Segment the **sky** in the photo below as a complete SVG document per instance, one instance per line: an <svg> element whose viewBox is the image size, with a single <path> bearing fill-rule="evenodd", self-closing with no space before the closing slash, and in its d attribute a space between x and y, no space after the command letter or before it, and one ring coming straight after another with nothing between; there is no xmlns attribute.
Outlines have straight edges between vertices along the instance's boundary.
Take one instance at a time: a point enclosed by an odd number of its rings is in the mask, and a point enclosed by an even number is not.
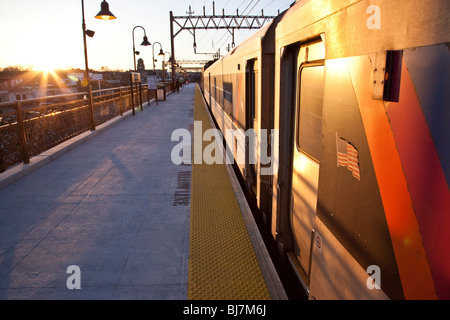
<svg viewBox="0 0 450 320"><path fill-rule="evenodd" d="M81 0L0 0L0 69L9 66L20 66L40 70L79 68L84 69L84 52L82 32L82 23ZM204 5L207 15L212 14L212 0L107 0L110 10L118 19L108 21L98 20L93 17L100 11L101 0L84 0L86 28L96 32L93 38L87 38L87 45L89 68L96 70L106 67L112 70L134 70L132 29L137 26L143 26L149 41L155 46L140 47L144 34L143 28L135 28L134 35L136 50L141 52L135 59L143 58L147 70L153 68L152 62L153 52L158 61L155 68L160 70L162 59L158 55L160 48L159 42L168 59L170 55L170 20L169 12L173 11L174 16L186 16L190 6L195 15L202 15ZM225 10L225 14L235 14L239 8L239 14L260 15L262 8L267 16L276 15L289 7L294 0L215 0L216 15ZM227 46L232 40L227 30L200 30L196 32L197 40L197 52L216 52L221 47L220 53L225 55ZM210 60L213 56L194 54L192 35L184 29L175 39L176 60ZM257 30L236 31L235 40L237 45ZM179 29L175 26L175 32Z"/></svg>

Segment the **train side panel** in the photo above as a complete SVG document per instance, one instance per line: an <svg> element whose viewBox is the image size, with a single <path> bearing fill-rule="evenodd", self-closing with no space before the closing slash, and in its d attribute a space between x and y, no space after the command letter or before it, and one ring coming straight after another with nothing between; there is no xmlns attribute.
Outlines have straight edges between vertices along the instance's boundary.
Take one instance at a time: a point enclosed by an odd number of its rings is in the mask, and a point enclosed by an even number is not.
<svg viewBox="0 0 450 320"><path fill-rule="evenodd" d="M263 213L269 216L264 218L270 221L271 205L271 184L270 175L261 175L261 166L266 166L260 162L262 156L270 157L269 142L272 125L271 117L273 108L273 96L273 68L274 32L272 23L268 24L223 58L204 71L204 77L208 83L205 90L205 96L210 105L211 110L226 140L228 148L246 183L247 190ZM253 154L255 157L253 162L248 160ZM222 92L222 97L215 93ZM264 134L260 133L265 130Z"/></svg>
<svg viewBox="0 0 450 320"><path fill-rule="evenodd" d="M297 270L311 298L340 299L382 298L399 299L429 299L449 297L450 277L448 270L448 255L444 254L450 228L448 216L450 209L448 182L448 146L449 135L441 130L449 126L447 89L449 57L448 36L450 4L444 1L423 1L418 7L407 1L381 1L299 1L287 13L277 28L276 57L275 128L281 131L276 142L276 170L273 179L272 233ZM300 186L297 174L309 167L295 160L298 133L309 126L297 128L302 116L302 98L305 91L302 73L308 65L324 65L320 116L321 155L317 157L302 149L306 159L314 160L319 168L318 188L313 184ZM398 57L395 63L398 73L399 85L388 89L398 92L398 100L376 97L377 86L386 87L375 72L389 65L386 50L391 50ZM309 60L307 48L312 41L323 41L325 48L325 62ZM367 27L372 4L381 10L382 28L374 30ZM373 269L381 276L381 289L376 289L368 282ZM309 189L317 190L317 205L307 204ZM311 211L315 212L313 227L300 221ZM299 213L295 213L298 201L305 203ZM301 258L309 248L311 260ZM301 242L309 244L310 248L302 247ZM299 232L306 227L309 232Z"/></svg>

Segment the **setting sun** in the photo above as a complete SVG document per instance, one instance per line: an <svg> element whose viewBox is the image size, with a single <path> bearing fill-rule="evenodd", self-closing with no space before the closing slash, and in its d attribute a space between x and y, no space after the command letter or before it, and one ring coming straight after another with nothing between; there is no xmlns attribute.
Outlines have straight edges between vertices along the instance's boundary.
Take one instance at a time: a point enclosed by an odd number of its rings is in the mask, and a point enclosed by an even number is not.
<svg viewBox="0 0 450 320"><path fill-rule="evenodd" d="M39 56L38 62L33 65L33 69L37 71L52 72L55 68L54 61L51 60L51 57L49 57L41 56L40 58Z"/></svg>

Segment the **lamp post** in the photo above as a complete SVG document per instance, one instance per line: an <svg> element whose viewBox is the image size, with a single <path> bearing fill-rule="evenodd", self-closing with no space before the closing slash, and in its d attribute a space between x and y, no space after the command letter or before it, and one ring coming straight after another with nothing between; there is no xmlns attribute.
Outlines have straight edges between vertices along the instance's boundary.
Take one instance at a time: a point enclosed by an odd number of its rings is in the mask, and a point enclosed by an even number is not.
<svg viewBox="0 0 450 320"><path fill-rule="evenodd" d="M162 48L162 45L158 42L154 42L152 47L152 51L153 65L153 70L155 73L155 66L154 51L154 46L155 44L159 44L160 46L160 53L157 55L164 55Z"/></svg>
<svg viewBox="0 0 450 320"><path fill-rule="evenodd" d="M152 44L148 41L148 40L145 29L141 26L135 26L132 31L133 45L133 55L134 65L134 69L135 73L137 71L136 64L136 54L139 54L139 52L135 51L135 47L134 32L136 28L141 28L144 30L144 34L143 41L141 44L141 46L148 46Z"/></svg>
<svg viewBox="0 0 450 320"><path fill-rule="evenodd" d="M162 72L163 72L162 76L164 87L163 85L164 98L164 102L166 99L166 90L165 73L166 75L165 66L166 62L165 61L165 54L167 53L171 54L168 52L163 52L162 47L159 54L163 56L162 67Z"/></svg>
<svg viewBox="0 0 450 320"><path fill-rule="evenodd" d="M87 50L87 45L86 36L93 37L95 32L90 30L86 30L85 18L84 11L84 0L81 0L82 10L82 22L83 40L84 46L85 68L85 78L83 84L88 87L88 93L89 97L88 102L91 115L90 118L91 125L90 123L91 130L95 130L95 124L93 108L92 87L89 80L89 72ZM109 10L109 4L104 0L101 4L101 9L99 13L94 18L105 20L111 20L116 18Z"/></svg>
<svg viewBox="0 0 450 320"><path fill-rule="evenodd" d="M158 87L157 82L158 84L158 79L157 74L155 70L155 63L154 52L154 48L155 44L159 44L160 46L160 51L159 55L164 55L163 50L162 52L162 47L161 43L157 42L154 42L152 46L152 54L153 72L153 76L155 77L155 81L156 89L154 89L155 91L156 101L158 101Z"/></svg>
<svg viewBox="0 0 450 320"><path fill-rule="evenodd" d="M163 51L162 46L158 55L159 56L163 56L163 67L165 62L165 60L164 62L165 58L165 53ZM164 67L163 68L164 70Z"/></svg>
<svg viewBox="0 0 450 320"><path fill-rule="evenodd" d="M162 63L163 69L163 81L165 86L165 77L166 73L165 68L166 64L165 57L166 54L169 54L169 62L170 60L170 53L167 51L162 54L163 56L163 65ZM161 55L161 52L160 53Z"/></svg>

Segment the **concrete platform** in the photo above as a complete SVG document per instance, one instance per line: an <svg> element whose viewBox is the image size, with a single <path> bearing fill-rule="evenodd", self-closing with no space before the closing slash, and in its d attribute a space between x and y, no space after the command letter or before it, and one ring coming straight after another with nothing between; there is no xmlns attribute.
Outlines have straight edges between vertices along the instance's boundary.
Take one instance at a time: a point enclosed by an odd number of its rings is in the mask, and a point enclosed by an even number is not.
<svg viewBox="0 0 450 320"><path fill-rule="evenodd" d="M145 105L144 111L136 111L136 115L115 123L107 130L85 133L93 136L62 155L61 146L31 160L31 164L14 168L25 176L0 190L0 299L186 299L190 204L182 206L173 206L178 174L192 169L175 165L171 161L170 154L173 144L170 140L172 131L178 128L188 128L192 121L188 112L193 108L194 84L182 89L181 93L169 95L167 101ZM68 290L66 282L71 275L66 272L69 265L79 265L81 277L81 289ZM75 143L84 137L78 137L65 145ZM39 164L43 157L47 158L45 165Z"/></svg>

